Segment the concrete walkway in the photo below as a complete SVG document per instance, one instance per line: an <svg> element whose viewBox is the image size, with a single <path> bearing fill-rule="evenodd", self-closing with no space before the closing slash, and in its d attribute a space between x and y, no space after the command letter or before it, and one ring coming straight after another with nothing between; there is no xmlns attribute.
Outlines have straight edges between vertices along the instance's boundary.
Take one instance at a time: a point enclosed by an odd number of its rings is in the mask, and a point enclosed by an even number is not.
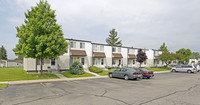
<svg viewBox="0 0 200 105"><path fill-rule="evenodd" d="M92 74L96 76L101 76L97 74L89 71L87 68L86 70L83 70L86 72Z"/></svg>
<svg viewBox="0 0 200 105"><path fill-rule="evenodd" d="M65 78L67 77L63 78L62 79L62 75L60 79L47 79L33 80L26 80L14 81L0 82L0 84L3 83L10 84L8 85L20 84L24 84L37 83L52 82L66 81L81 80L91 79L104 78L108 78L107 74L106 76L103 76L97 75L95 72L94 75L96 74L96 76L92 77L86 77L72 78ZM166 73L171 71L161 71L159 72L154 72L155 74L160 73ZM84 71L87 72L89 71ZM88 72L91 73L93 72Z"/></svg>
<svg viewBox="0 0 200 105"><path fill-rule="evenodd" d="M54 74L57 76L61 79L66 79L68 77L63 76L65 75L59 74Z"/></svg>

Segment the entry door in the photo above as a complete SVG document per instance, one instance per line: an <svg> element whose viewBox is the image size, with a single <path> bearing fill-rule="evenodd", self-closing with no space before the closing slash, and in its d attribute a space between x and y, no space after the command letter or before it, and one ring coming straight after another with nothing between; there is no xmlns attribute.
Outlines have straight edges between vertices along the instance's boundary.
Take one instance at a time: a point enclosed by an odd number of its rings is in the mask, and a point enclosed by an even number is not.
<svg viewBox="0 0 200 105"><path fill-rule="evenodd" d="M52 58L51 61L51 69L56 69L56 62L55 58Z"/></svg>
<svg viewBox="0 0 200 105"><path fill-rule="evenodd" d="M82 62L83 67L85 67L85 57L81 57L80 60L81 64Z"/></svg>

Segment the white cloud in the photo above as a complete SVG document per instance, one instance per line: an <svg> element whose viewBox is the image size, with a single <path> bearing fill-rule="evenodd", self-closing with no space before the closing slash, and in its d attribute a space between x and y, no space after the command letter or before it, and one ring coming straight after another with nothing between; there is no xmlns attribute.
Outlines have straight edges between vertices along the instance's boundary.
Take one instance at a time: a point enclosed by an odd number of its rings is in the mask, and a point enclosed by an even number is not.
<svg viewBox="0 0 200 105"><path fill-rule="evenodd" d="M80 39L89 40L100 43L105 43L105 39L108 36L109 32L112 28L116 28L119 36L122 40L125 46L130 46L146 48L151 48L158 49L163 42L167 44L169 49L172 51L178 50L178 49L183 47L190 48L195 51L200 51L198 48L198 38L200 23L199 19L200 17L200 8L198 4L200 4L200 0L192 0L189 2L186 0L47 0L51 5L52 9L56 10L57 19L59 24L62 25L63 30L66 37ZM14 26L18 26L22 24L24 19L24 12L32 6L35 6L39 0L7 0L8 5L11 10L12 16L7 18L8 22Z"/></svg>

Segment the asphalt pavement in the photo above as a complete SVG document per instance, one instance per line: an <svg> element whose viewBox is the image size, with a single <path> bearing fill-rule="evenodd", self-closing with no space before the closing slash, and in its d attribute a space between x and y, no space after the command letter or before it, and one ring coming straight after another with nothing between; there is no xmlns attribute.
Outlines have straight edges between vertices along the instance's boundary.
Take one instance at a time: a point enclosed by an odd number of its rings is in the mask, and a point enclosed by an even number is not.
<svg viewBox="0 0 200 105"><path fill-rule="evenodd" d="M72 81L50 82L37 83L27 84L23 84L11 85L7 88L0 90L0 105L200 105L200 73L195 74L179 73L174 73L168 72L164 73L156 74L154 78L150 79L134 80L129 80L127 81L123 79L113 78L105 78L89 79Z"/></svg>

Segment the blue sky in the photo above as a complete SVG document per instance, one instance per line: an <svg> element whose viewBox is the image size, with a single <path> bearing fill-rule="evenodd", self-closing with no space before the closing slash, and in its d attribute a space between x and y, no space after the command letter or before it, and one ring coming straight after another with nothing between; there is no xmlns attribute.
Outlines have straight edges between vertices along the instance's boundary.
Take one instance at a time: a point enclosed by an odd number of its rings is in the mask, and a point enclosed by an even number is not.
<svg viewBox="0 0 200 105"><path fill-rule="evenodd" d="M112 28L116 29L121 40L124 46L131 46L139 48L158 49L164 41L168 47L170 51L174 52L181 48L190 48L194 52L200 52L199 42L200 40L199 36L200 32L200 0L133 0L48 0L49 4L50 4L52 9L56 10L57 19L57 23L61 25L64 33L64 37L84 40L88 40L97 43L106 43L105 40L108 36L109 32ZM0 36L1 34L0 42L0 46L3 45L6 49L8 54L8 58L11 59L17 58L12 50L18 42L18 38L16 38L16 26L21 26L24 22L25 17L24 14L31 6L35 6L39 0L0 0Z"/></svg>

